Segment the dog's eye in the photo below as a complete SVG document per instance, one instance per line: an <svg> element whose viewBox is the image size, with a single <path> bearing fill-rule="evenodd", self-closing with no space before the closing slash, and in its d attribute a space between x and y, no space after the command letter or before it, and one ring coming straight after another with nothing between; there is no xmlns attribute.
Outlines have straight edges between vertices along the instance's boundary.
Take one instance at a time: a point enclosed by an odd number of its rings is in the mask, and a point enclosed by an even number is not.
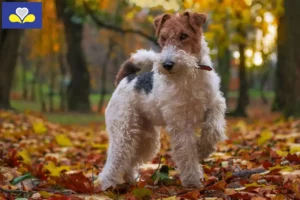
<svg viewBox="0 0 300 200"><path fill-rule="evenodd" d="M180 40L183 40L187 38L189 36L186 34L181 34L180 36Z"/></svg>
<svg viewBox="0 0 300 200"><path fill-rule="evenodd" d="M161 40L164 41L166 41L166 37L162 36L161 35Z"/></svg>

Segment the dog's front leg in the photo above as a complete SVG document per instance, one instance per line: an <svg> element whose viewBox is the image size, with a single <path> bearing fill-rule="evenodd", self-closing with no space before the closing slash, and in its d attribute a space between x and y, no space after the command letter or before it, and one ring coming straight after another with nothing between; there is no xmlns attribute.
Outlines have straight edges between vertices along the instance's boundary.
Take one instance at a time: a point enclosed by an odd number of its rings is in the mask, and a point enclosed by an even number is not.
<svg viewBox="0 0 300 200"><path fill-rule="evenodd" d="M201 136L198 140L198 151L200 158L200 159L204 159L208 157L210 154L216 150L216 146L218 142L228 139L225 133L226 122L225 119L226 103L224 97L223 97L220 92L211 104L210 104L209 108L205 111L204 121L201 132Z"/></svg>
<svg viewBox="0 0 300 200"><path fill-rule="evenodd" d="M195 134L193 130L177 130L173 128L167 127L168 132L170 133L171 137L172 156L180 172L180 176L183 186L187 186L200 187L201 183L200 179L203 178L203 173L201 165L199 163L199 157L197 151L197 142Z"/></svg>

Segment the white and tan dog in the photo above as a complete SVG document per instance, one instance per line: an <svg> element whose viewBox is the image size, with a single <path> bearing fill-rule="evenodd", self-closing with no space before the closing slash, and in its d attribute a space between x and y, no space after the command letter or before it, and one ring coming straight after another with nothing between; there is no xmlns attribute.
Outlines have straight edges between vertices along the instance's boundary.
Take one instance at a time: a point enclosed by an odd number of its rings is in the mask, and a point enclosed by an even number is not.
<svg viewBox="0 0 300 200"><path fill-rule="evenodd" d="M160 135L157 127L165 127L171 138L172 156L180 172L180 176L183 186L189 186L200 187L203 176L202 168L199 162L210 155L215 149L218 142L226 139L225 130L225 121L224 117L226 108L225 100L219 90L220 77L208 66L212 66L208 47L202 34L202 26L206 20L206 16L202 14L185 12L184 14L176 15L164 14L155 19L156 32L162 49L161 53L156 53L152 51L140 50L124 63L116 79L118 86L112 96L105 113L107 130L110 140L107 160L104 168L99 176L103 190L125 181L134 183L136 170L138 166L151 160L156 154L160 147ZM152 71L139 75L134 74L142 67L150 64L154 66ZM195 131L201 127L201 136L196 136Z"/></svg>

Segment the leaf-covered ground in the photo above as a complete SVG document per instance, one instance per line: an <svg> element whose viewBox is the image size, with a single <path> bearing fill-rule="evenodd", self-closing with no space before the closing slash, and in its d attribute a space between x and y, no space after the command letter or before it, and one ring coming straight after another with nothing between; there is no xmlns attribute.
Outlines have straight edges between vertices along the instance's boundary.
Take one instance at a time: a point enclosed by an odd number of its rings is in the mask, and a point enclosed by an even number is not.
<svg viewBox="0 0 300 200"><path fill-rule="evenodd" d="M50 199L54 200L83 199L162 199L170 200L177 199L247 199L260 200L264 199L277 200L291 199L295 200L300 199L300 120L292 119L286 120L275 118L254 120L228 119L228 131L229 140L219 145L217 152L211 155L209 159L202 162L205 174L203 181L204 187L199 189L187 188L182 187L176 171L174 163L171 158L167 134L162 134L162 150L152 162L142 167L136 185L120 185L117 189L104 192L100 190L97 174L101 171L106 158L107 136L104 130L104 124L97 124L83 127L75 126L63 126L47 122L42 117L24 114L0 111L0 199Z"/></svg>

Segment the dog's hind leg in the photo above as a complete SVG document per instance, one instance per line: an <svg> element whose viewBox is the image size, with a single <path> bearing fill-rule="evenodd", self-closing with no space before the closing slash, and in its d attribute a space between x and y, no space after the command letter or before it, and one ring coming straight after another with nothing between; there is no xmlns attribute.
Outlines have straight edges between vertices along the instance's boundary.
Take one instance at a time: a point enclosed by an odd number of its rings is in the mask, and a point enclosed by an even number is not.
<svg viewBox="0 0 300 200"><path fill-rule="evenodd" d="M140 142L140 135L141 131L140 131L138 123L134 120L130 119L132 123L117 122L113 121L111 125L109 121L108 124L107 130L110 136L110 140L108 154L106 163L102 171L99 176L100 181L103 189L104 190L110 187L114 187L118 184L123 182L124 175L127 180L128 171L133 171L133 166L131 166L132 160L135 156L137 152L136 151L137 147Z"/></svg>
<svg viewBox="0 0 300 200"><path fill-rule="evenodd" d="M135 156L132 157L131 168L127 171L129 172L125 172L125 180L128 182L134 182L136 177L135 174L136 169L141 165L151 160L158 152L160 148L160 132L154 127L149 124L144 123L143 127L142 125L140 142L137 147Z"/></svg>
<svg viewBox="0 0 300 200"><path fill-rule="evenodd" d="M153 126L149 125L147 126L143 126L142 133L141 142L138 147L137 152L137 156L135 162L138 164L142 164L147 162L151 160L158 152L160 148L160 132Z"/></svg>

